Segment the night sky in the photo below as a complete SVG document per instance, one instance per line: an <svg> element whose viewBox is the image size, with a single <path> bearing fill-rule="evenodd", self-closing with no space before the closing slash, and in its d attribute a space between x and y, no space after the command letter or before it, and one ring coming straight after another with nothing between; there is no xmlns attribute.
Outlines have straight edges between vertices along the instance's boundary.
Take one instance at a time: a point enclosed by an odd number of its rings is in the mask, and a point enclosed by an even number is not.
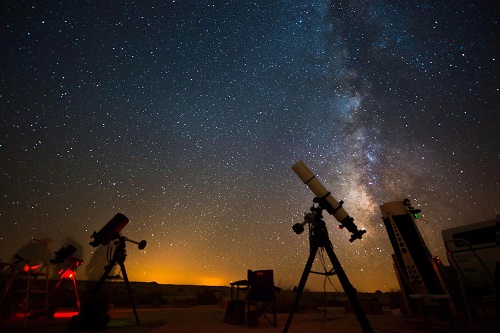
<svg viewBox="0 0 500 333"><path fill-rule="evenodd" d="M445 257L441 229L494 218L500 211L499 181L500 159L498 58L498 6L467 1L2 1L0 7L0 260L11 261L15 253L31 239L53 239L52 252L70 243L80 248L76 254L88 263L96 249L90 245L92 232L100 230L118 211L131 220L121 233L131 239L149 241L143 252L129 242L125 264L130 280L175 284L227 285L232 281L246 278L247 269L274 269L276 285L287 288L298 284L309 252L307 232L297 236L291 229L310 208L314 195L290 169L295 162L302 159L354 219L359 228L368 230L361 240L350 243L347 230L338 230L334 216L325 217L335 251L353 285L360 291L399 289L392 265L393 251L381 219L380 204L407 198L423 212L418 224L433 255ZM323 290L323 277L311 275L305 288ZM338 279L333 276L327 290L341 289ZM78 279L87 279L85 264L78 272ZM313 268L322 271L319 257Z"/></svg>

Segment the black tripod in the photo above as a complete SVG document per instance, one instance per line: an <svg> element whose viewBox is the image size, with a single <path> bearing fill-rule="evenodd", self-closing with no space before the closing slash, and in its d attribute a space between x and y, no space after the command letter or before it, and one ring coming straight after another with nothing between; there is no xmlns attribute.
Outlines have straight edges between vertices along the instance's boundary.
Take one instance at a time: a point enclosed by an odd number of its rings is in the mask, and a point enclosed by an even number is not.
<svg viewBox="0 0 500 333"><path fill-rule="evenodd" d="M325 249L331 261L333 268L331 272L325 274L329 275L336 274L341 282L343 289L362 328L364 333L372 333L374 332L356 296L357 291L351 284L347 276L334 252L332 243L329 238L325 223L322 219L322 208L313 206L310 213L306 214L304 223L294 225L293 228L296 233L300 233L304 230L303 225L309 223L309 230L310 252L307 262L298 287L296 296L290 313L288 319L284 328L283 333L287 333L304 289L307 279L312 267L316 255L319 248Z"/></svg>
<svg viewBox="0 0 500 333"><path fill-rule="evenodd" d="M111 262L105 266L105 270L103 274L92 290L92 295L96 295L108 277L113 267L118 264L123 274L123 277L129 297L129 300L131 304L137 325L140 326L140 322L137 313L132 289L131 288L126 271L124 263L126 256L126 241L130 241L139 245L140 250L142 242L140 243L130 240L123 236L119 236L115 243L117 246L114 252ZM144 245L145 247L145 241L143 241Z"/></svg>
<svg viewBox="0 0 500 333"><path fill-rule="evenodd" d="M63 272L62 270L59 272L60 276L60 278L58 282L50 294L49 297L53 295L61 284L63 280L67 279L71 279L72 281L75 295L76 303L79 311L80 309L80 300L76 283L76 271L77 267L81 265L83 262L83 260L70 257L70 258L67 259L69 263L69 265Z"/></svg>
<svg viewBox="0 0 500 333"><path fill-rule="evenodd" d="M91 298L88 302L83 304L78 315L73 317L72 321L70 324L70 332L83 328L84 329L90 328L97 331L106 329L109 320L107 299L98 296L99 291L108 277L113 267L117 264L120 266L129 297L137 325L139 326L140 324L136 309L132 290L129 282L124 263L126 256L126 240L139 245L141 251L146 245L146 241L136 242L116 233L113 239L116 246L112 259L109 264L105 266L105 271L99 280L91 291Z"/></svg>

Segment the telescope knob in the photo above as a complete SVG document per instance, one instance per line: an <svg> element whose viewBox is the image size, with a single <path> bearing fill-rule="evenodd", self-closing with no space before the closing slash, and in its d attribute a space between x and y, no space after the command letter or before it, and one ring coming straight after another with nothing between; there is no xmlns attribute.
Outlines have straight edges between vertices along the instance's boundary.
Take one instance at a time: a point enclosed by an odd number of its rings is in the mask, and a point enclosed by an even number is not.
<svg viewBox="0 0 500 333"><path fill-rule="evenodd" d="M297 234L301 234L304 230L304 228L303 224L297 223L292 226L293 231Z"/></svg>

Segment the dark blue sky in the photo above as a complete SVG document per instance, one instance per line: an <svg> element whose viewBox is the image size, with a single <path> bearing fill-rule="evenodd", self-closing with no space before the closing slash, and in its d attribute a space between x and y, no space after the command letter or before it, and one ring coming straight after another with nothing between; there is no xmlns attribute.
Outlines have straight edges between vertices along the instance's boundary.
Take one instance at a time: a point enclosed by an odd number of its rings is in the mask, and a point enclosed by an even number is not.
<svg viewBox="0 0 500 333"><path fill-rule="evenodd" d="M273 268L279 284L290 287L298 282L308 254L307 235L295 236L291 228L311 206L313 195L289 168L298 160L304 160L367 233L361 242L348 243L349 233L334 228L333 216L327 219L334 248L359 291L387 290L398 286L391 264L391 246L380 218L379 204L409 197L424 213L419 225L434 255L445 256L440 230L495 217L499 212L499 96L497 54L498 8L466 1L452 3L365 1L285 1L264 3L241 1L181 1L177 2L81 1L74 5L60 2L13 1L1 3L0 122L0 259L7 260L31 238L53 238L53 251L70 241L80 246L79 254L88 262L94 249L87 245L91 235L120 211L131 219L123 234L133 239L148 239L146 251L130 250L127 264L131 280L222 285L245 276L247 269ZM310 288L320 288L322 280L311 280Z"/></svg>

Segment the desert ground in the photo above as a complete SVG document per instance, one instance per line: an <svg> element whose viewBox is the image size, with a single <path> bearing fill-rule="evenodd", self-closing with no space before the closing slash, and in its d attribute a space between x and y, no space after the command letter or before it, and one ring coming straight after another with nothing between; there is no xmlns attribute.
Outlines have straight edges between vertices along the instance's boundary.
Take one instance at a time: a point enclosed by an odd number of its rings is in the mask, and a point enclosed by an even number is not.
<svg viewBox="0 0 500 333"><path fill-rule="evenodd" d="M277 328L274 327L261 316L251 328L244 323L236 324L229 324L228 318L231 289L227 287L161 285L153 283L133 283L134 299L140 324L136 323L129 296L122 283L107 283L103 289L108 298L110 319L104 331L112 333L124 332L131 333L191 333L215 332L226 333L246 332L250 333L283 332L295 295L292 290L282 290L277 296ZM391 293L359 294L367 318L374 333L425 333L429 332L472 333L483 333L496 332L491 322L468 327L456 322L445 321L432 317L428 321L421 317L404 317L398 305L400 301L396 292ZM306 332L311 333L331 332L366 333L343 296L339 294L305 291L301 298L288 331L292 333ZM65 286L54 298L59 304L53 318L29 318L25 321L22 313L17 312L15 316L3 319L0 323L0 332L5 333L30 332L43 333L58 333L69 332L71 318L78 313L71 286ZM84 302L91 284L80 283L79 289L80 299ZM74 332L91 332L95 331L77 327Z"/></svg>
<svg viewBox="0 0 500 333"><path fill-rule="evenodd" d="M225 309L218 305L202 305L202 306L154 308L137 308L140 325L136 323L132 309L113 309L110 313L111 319L105 331L112 333L124 332L131 333L168 333L172 332L187 333L217 332L228 333L246 332L251 333L271 333L282 332L289 314L277 313L278 327L274 327L261 317L257 325L250 327L246 325L233 325L224 323ZM306 332L310 333L331 332L364 333L353 313L346 313L344 308L334 307L321 310L312 310L302 311L294 315L288 332L293 333ZM66 312L67 316L61 315L65 312L60 312L59 316L51 319L28 319L26 329L22 316L4 321L0 329L4 333L28 332L45 333L59 333L68 332L72 312ZM367 315L374 332L387 333L395 333L446 332L443 328L435 327L431 330L427 329L423 323L408 324L403 318L395 316L391 313L386 313L382 315ZM93 332L93 330L82 330L77 332Z"/></svg>

